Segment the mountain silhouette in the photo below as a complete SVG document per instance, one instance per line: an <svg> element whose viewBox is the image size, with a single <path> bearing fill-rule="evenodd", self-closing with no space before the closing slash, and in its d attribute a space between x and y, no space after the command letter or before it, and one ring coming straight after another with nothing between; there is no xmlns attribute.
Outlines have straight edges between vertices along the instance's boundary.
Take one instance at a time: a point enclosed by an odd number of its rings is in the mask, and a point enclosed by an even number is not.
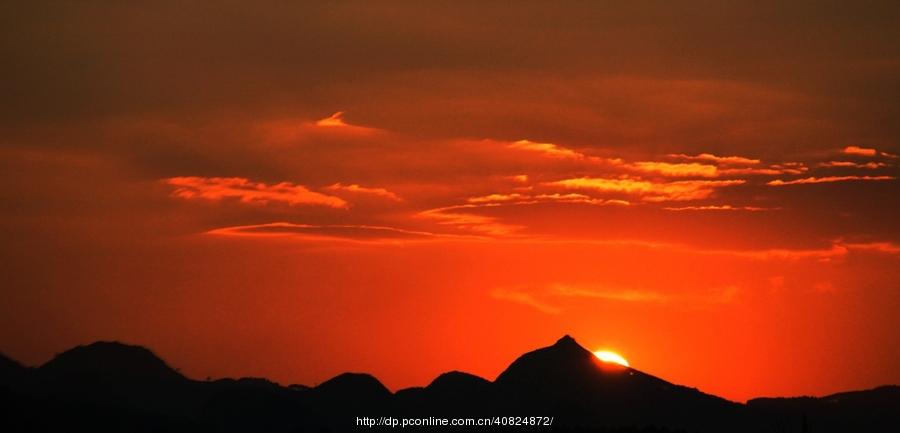
<svg viewBox="0 0 900 433"><path fill-rule="evenodd" d="M148 383L165 384L186 382L187 379L146 348L115 342L96 342L89 345L75 347L56 356L37 370L38 375L50 381L77 382L113 384L127 384Z"/></svg>
<svg viewBox="0 0 900 433"><path fill-rule="evenodd" d="M385 409L386 405L392 394L381 382L371 375L362 373L344 373L324 382L311 390L316 404L323 412L340 414L345 411L376 410Z"/></svg>
<svg viewBox="0 0 900 433"><path fill-rule="evenodd" d="M182 375L146 348L114 342L99 342L65 351L38 368L29 368L0 355L0 430L7 432L50 432L76 430L99 432L331 432L388 430L392 428L359 426L358 417L424 418L429 417L466 418L521 416L553 416L553 426L530 427L446 428L450 431L520 431L669 432L844 432L899 431L900 423L900 387L888 386L866 391L842 393L819 398L759 398L742 405L687 387L676 385L632 368L602 362L568 335L552 345L526 353L510 364L493 382L458 370L442 374L426 386L403 389L392 394L376 377L362 373L342 373L314 387L299 385L282 386L262 378L251 378L196 381ZM404 431L433 431L444 427L413 427Z"/></svg>
<svg viewBox="0 0 900 433"><path fill-rule="evenodd" d="M461 400L467 398L472 395L482 395L491 393L491 382L482 378L468 373L457 371L453 371L442 374L435 379L425 388L425 392L437 398L448 400Z"/></svg>
<svg viewBox="0 0 900 433"><path fill-rule="evenodd" d="M456 371L452 371L440 375L425 387L418 387L399 390L394 396L392 406L400 413L412 416L419 414L469 416L491 416L490 408L496 406L497 399L494 386L490 381L468 373Z"/></svg>
<svg viewBox="0 0 900 433"><path fill-rule="evenodd" d="M522 407L533 413L541 412L563 414L571 423L583 426L595 426L600 424L648 426L659 425L700 431L729 426L732 431L739 430L734 423L747 424L742 418L740 405L684 387L672 384L632 368L602 362L592 353L581 346L571 337L566 335L551 346L523 354L499 375L495 382L510 408Z"/></svg>
<svg viewBox="0 0 900 433"><path fill-rule="evenodd" d="M379 381L374 377L368 374L362 373L343 373L318 385L314 390L321 398L337 398L344 399L349 396L362 402L376 402L388 398L391 394L389 390Z"/></svg>
<svg viewBox="0 0 900 433"><path fill-rule="evenodd" d="M14 360L0 353L0 383L5 384L15 381L26 375L29 370L28 368L23 366Z"/></svg>
<svg viewBox="0 0 900 433"><path fill-rule="evenodd" d="M767 414L767 418L777 420L780 424L794 427L804 424L807 431L897 431L900 424L900 386L883 386L869 390L838 393L818 398L812 397L778 398L759 398L748 401L747 406L759 412Z"/></svg>

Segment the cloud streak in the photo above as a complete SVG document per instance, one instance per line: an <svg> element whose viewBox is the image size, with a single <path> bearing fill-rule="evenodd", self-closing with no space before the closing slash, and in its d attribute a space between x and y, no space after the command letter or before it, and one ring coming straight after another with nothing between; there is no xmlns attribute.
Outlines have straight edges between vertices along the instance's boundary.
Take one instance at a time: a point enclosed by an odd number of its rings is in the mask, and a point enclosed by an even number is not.
<svg viewBox="0 0 900 433"><path fill-rule="evenodd" d="M638 162L629 165L634 169L641 172L658 174L671 177L715 177L719 174L716 166L706 164L694 163L673 163L648 161Z"/></svg>
<svg viewBox="0 0 900 433"><path fill-rule="evenodd" d="M556 315L562 312L562 308L558 307L539 301L531 294L526 292L502 288L498 288L490 291L490 296L495 299L513 302L533 308L538 311L543 313Z"/></svg>
<svg viewBox="0 0 900 433"><path fill-rule="evenodd" d="M734 206L727 204L723 205L713 205L693 206L671 207L664 207L663 210L674 211L740 211L759 212L780 209L778 208L771 208L751 206Z"/></svg>
<svg viewBox="0 0 900 433"><path fill-rule="evenodd" d="M630 202L623 200L610 200L594 198L584 194L573 193L559 194L561 193L543 194L529 194L513 193L509 194L497 193L487 195L468 198L467 202L471 204L492 205L501 205L505 204L516 205L521 205L547 203L575 203L597 205L614 205L629 206Z"/></svg>
<svg viewBox="0 0 900 433"><path fill-rule="evenodd" d="M745 180L693 180L669 182L655 182L647 180L632 178L610 178L580 177L551 182L546 185L569 189L584 190L592 190L602 192L619 193L637 196L643 201L652 202L699 200L709 198L719 188L744 184Z"/></svg>
<svg viewBox="0 0 900 433"><path fill-rule="evenodd" d="M517 232L524 228L524 226L511 224L502 223L498 218L490 216L476 214L466 210L475 209L484 206L479 204L467 204L426 210L418 213L417 217L430 219L435 221L439 224L451 226L456 228L486 236L499 237L505 237L513 235Z"/></svg>
<svg viewBox="0 0 900 433"><path fill-rule="evenodd" d="M552 157L559 158L565 158L580 159L585 158L585 154L550 143L533 142L528 140L520 140L509 144L507 146L512 149L521 150L538 153Z"/></svg>
<svg viewBox="0 0 900 433"><path fill-rule="evenodd" d="M349 208L349 204L341 198L312 191L302 185L285 182L270 184L255 182L245 178L237 177L204 177L188 176L186 177L174 177L163 180L167 184L174 187L172 196L187 200L197 200L220 201L226 199L235 199L241 203L265 205L271 203L283 203L291 206L310 205L344 209Z"/></svg>
<svg viewBox="0 0 900 433"><path fill-rule="evenodd" d="M638 290L616 290L592 288L586 288L577 286L562 284L553 284L550 289L552 293L559 296L570 297L593 298L626 302L665 302L671 299L670 297L660 293L650 291Z"/></svg>
<svg viewBox="0 0 900 433"><path fill-rule="evenodd" d="M866 148L852 145L844 148L842 152L846 154L852 155L872 157L876 156L879 152L875 149L871 148Z"/></svg>
<svg viewBox="0 0 900 433"><path fill-rule="evenodd" d="M846 176L809 177L800 179L790 180L784 180L778 179L767 182L767 185L772 186L782 186L793 185L814 184L840 182L851 181L883 181L896 179L896 177L887 175L877 176L865 176L850 175Z"/></svg>
<svg viewBox="0 0 900 433"><path fill-rule="evenodd" d="M364 187L357 184L353 184L345 185L341 183L336 183L324 188L327 190L335 192L344 192L356 194L370 195L394 201L404 201L401 197L394 193L384 188Z"/></svg>
<svg viewBox="0 0 900 433"><path fill-rule="evenodd" d="M878 169L888 167L888 165L884 163L878 162L874 162L860 163L849 161L828 161L819 164L820 167L829 168L847 168L870 169Z"/></svg>
<svg viewBox="0 0 900 433"><path fill-rule="evenodd" d="M755 165L761 162L759 159L755 159L738 156L719 156L709 153L702 153L697 155L677 154L669 154L668 157L687 160L712 162L724 165Z"/></svg>
<svg viewBox="0 0 900 433"><path fill-rule="evenodd" d="M391 244L403 241L418 241L442 239L453 239L464 240L462 236L439 234L423 231L417 231L385 226L336 224L320 225L283 222L267 223L224 227L206 231L207 235L255 238L268 238L279 237L292 238L309 241L322 241L335 240L368 243L387 243Z"/></svg>
<svg viewBox="0 0 900 433"><path fill-rule="evenodd" d="M739 289L734 286L727 286L710 290L695 292L662 293L656 291L628 289L613 289L589 285L585 286L564 284L554 284L549 287L549 292L559 297L583 298L598 299L610 301L634 303L677 303L687 305L723 304L732 302L739 293Z"/></svg>

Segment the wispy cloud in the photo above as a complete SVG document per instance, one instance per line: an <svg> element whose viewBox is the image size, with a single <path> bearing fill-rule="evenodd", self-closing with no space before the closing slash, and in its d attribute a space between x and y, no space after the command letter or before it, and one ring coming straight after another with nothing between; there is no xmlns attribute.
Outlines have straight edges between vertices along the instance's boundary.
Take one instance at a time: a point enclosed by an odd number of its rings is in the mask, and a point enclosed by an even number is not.
<svg viewBox="0 0 900 433"><path fill-rule="evenodd" d="M663 210L676 211L745 211L756 212L773 210L777 210L780 208L771 208L751 206L734 206L727 204L723 205L713 205L693 206L671 207L664 207Z"/></svg>
<svg viewBox="0 0 900 433"><path fill-rule="evenodd" d="M587 288L573 285L561 284L552 284L550 288L551 293L559 296L593 298L627 302L663 302L667 301L671 298L663 294L651 291L639 290L618 290L599 288Z"/></svg>
<svg viewBox="0 0 900 433"><path fill-rule="evenodd" d="M353 134L370 135L368 134L379 132L380 129L352 124L346 121L344 117L345 112L339 111L328 117L317 120L312 123L312 125L320 130L328 130L335 132Z"/></svg>
<svg viewBox="0 0 900 433"><path fill-rule="evenodd" d="M303 224L284 222L273 222L269 223L224 227L211 230L205 234L220 236L228 236L258 238L285 237L316 241L317 240L337 240L370 243L396 243L400 241L416 241L440 239L464 239L464 237L383 226L363 225L343 225L333 224L325 225Z"/></svg>
<svg viewBox="0 0 900 433"><path fill-rule="evenodd" d="M707 250L697 249L691 250L700 254L722 254L761 260L794 260L811 259L826 262L838 259L842 259L852 252L867 252L885 254L893 256L900 256L900 245L890 242L844 242L836 239L829 248L811 249L776 249L754 250Z"/></svg>
<svg viewBox="0 0 900 433"><path fill-rule="evenodd" d="M557 307L537 300L532 294L526 292L502 288L498 288L490 291L490 296L496 299L517 303L531 307L541 312L549 314L558 314L562 312L562 308Z"/></svg>
<svg viewBox="0 0 900 433"><path fill-rule="evenodd" d="M671 304L677 304L685 306L700 306L714 304L723 304L732 302L739 292L738 288L732 285L704 290L685 292L664 293L652 290L620 289L605 287L594 284L577 285L557 283L550 285L548 291L554 295L564 297L588 298L619 302L654 304L664 303Z"/></svg>
<svg viewBox="0 0 900 433"><path fill-rule="evenodd" d="M337 192L347 192L357 194L371 195L395 201L402 201L402 198L396 194L384 188L366 187L355 184L344 185L341 183L336 183L324 188L327 190Z"/></svg>
<svg viewBox="0 0 900 433"><path fill-rule="evenodd" d="M850 181L876 181L893 180L897 177L884 175L885 176L862 176L850 175L848 176L837 176L815 177L810 177L799 179L785 181L780 179L767 182L767 185L774 186L796 185L803 184L813 184L839 182Z"/></svg>
<svg viewBox="0 0 900 433"><path fill-rule="evenodd" d="M591 197L585 194L571 193L562 194L558 193L546 194L527 194L515 193L507 194L499 193L489 194L490 195L471 197L466 200L471 204L499 205L504 204L514 204L521 205L530 204L549 203L553 202L560 203L574 203L598 205L614 205L629 206L630 202L623 200L610 200Z"/></svg>
<svg viewBox="0 0 900 433"><path fill-rule="evenodd" d="M715 163L716 172L706 177L736 176L749 175L768 175L773 176L787 174L801 174L808 171L808 167L803 163L799 162L786 162L778 164L772 164L768 166L759 166L762 160L738 156L719 156L708 153L702 153L697 155L677 154L669 154L668 157L673 158L691 161L699 161L707 163Z"/></svg>
<svg viewBox="0 0 900 433"><path fill-rule="evenodd" d="M900 254L900 245L890 242L870 242L868 243L847 243L846 246L852 250L871 251L894 255Z"/></svg>
<svg viewBox="0 0 900 433"><path fill-rule="evenodd" d="M585 155L579 152L551 143L534 142L527 140L521 140L508 144L508 148L540 153L549 156L560 158L573 158L578 159L586 157Z"/></svg>
<svg viewBox="0 0 900 433"><path fill-rule="evenodd" d="M752 165L759 164L761 160L738 156L719 156L708 153L702 153L697 155L677 154L669 154L668 157L687 160L703 161L712 162L724 165Z"/></svg>
<svg viewBox="0 0 900 433"><path fill-rule="evenodd" d="M236 177L174 177L163 180L166 184L174 186L173 196L188 200L194 200L198 199L216 201L227 199L235 199L242 203L253 204L266 204L274 202L284 203L292 206L301 205L315 205L336 208L348 208L349 204L341 198L312 191L302 185L285 182L270 184L252 181L246 178Z"/></svg>
<svg viewBox="0 0 900 433"><path fill-rule="evenodd" d="M790 165L778 164L767 167L743 167L720 169L718 173L722 176L753 175L757 175L772 176L788 174L802 174L808 171L808 167L799 163L795 163Z"/></svg>
<svg viewBox="0 0 900 433"><path fill-rule="evenodd" d="M504 194L502 193L495 193L487 195L467 198L467 202L472 203L485 203L508 202L512 201L525 200L531 196L517 193Z"/></svg>
<svg viewBox="0 0 900 433"><path fill-rule="evenodd" d="M474 213L480 209L498 208L508 206L523 206L553 203L579 204L605 206L628 206L632 204L628 200L595 198L582 194L569 193L565 194L556 193L548 194L526 194L512 193L508 194L496 193L483 196L470 197L465 204L455 205L432 209L419 212L416 216L435 220L439 223L494 237L507 237L514 236L526 227L522 225L502 223L500 218Z"/></svg>
<svg viewBox="0 0 900 433"><path fill-rule="evenodd" d="M879 162L874 162L860 163L849 161L828 161L819 164L820 167L829 168L847 168L870 169L875 169L884 168L888 166L887 164Z"/></svg>
<svg viewBox="0 0 900 433"><path fill-rule="evenodd" d="M774 165L767 167L755 166L733 167L721 167L709 164L693 163L640 162L628 164L623 164L623 167L636 171L647 173L658 174L669 177L701 177L710 178L732 176L755 175L766 175L801 174L809 169L803 165L798 163L789 165Z"/></svg>
<svg viewBox="0 0 900 433"><path fill-rule="evenodd" d="M842 153L850 155L870 157L874 157L879 156L887 158L898 158L898 155L893 154L873 148L868 148L851 145L846 147L842 151Z"/></svg>
<svg viewBox="0 0 900 433"><path fill-rule="evenodd" d="M844 148L842 153L853 155L873 157L877 155L878 151L873 148L866 148L853 145Z"/></svg>
<svg viewBox="0 0 900 433"><path fill-rule="evenodd" d="M698 163L673 163L649 161L644 161L635 163L628 165L634 169L634 170L647 173L656 173L664 176L677 177L715 177L719 174L716 166Z"/></svg>
<svg viewBox="0 0 900 433"><path fill-rule="evenodd" d="M345 112L339 111L326 118L321 119L315 122L316 126L329 127L343 127L350 126L346 123L345 123L342 117Z"/></svg>
<svg viewBox="0 0 900 433"><path fill-rule="evenodd" d="M652 202L702 200L710 197L716 189L729 186L745 184L745 180L693 180L669 182L657 182L633 178L607 178L581 177L546 183L546 185L561 187L569 189L583 189L607 192L620 193L639 196L644 201Z"/></svg>
<svg viewBox="0 0 900 433"><path fill-rule="evenodd" d="M467 205L459 205L433 209L420 212L416 216L435 220L439 224L452 226L456 228L488 236L503 237L512 235L516 232L524 228L523 226L503 223L497 218L473 213L469 210L478 208L482 206L478 204L469 204Z"/></svg>

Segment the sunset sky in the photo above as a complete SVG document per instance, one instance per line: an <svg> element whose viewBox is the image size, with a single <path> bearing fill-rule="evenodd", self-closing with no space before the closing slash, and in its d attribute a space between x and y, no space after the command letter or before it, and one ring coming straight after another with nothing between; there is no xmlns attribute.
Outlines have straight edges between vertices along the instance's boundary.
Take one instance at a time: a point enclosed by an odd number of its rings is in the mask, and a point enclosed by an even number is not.
<svg viewBox="0 0 900 433"><path fill-rule="evenodd" d="M38 2L4 2L0 9L0 327L0 353L37 366L65 348L102 339L145 345L192 378L249 376L313 385L344 371L372 372L392 390L427 383L443 371L462 370L493 379L518 355L570 334L589 350L614 349L641 371L738 401L761 395L822 394L900 382L900 7L896 2L602 2L572 1L542 2Z"/></svg>

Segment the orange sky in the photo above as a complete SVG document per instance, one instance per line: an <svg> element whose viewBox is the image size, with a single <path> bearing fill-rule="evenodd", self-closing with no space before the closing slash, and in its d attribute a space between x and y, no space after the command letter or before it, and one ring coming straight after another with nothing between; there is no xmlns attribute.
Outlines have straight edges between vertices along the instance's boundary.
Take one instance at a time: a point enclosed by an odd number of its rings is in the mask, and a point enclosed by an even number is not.
<svg viewBox="0 0 900 433"><path fill-rule="evenodd" d="M642 371L736 400L765 395L820 394L900 382L900 181L900 33L895 2L853 4L813 2L809 5L629 2L630 6L585 2L496 4L476 2L307 3L117 4L31 3L2 6L0 49L9 66L0 72L0 236L3 240L0 297L0 351L33 366L72 345L112 339L148 346L191 377L264 376L283 383L315 384L343 371L370 371L392 389L425 384L444 370L464 370L492 379L518 355L570 333L590 349L614 349Z"/></svg>

